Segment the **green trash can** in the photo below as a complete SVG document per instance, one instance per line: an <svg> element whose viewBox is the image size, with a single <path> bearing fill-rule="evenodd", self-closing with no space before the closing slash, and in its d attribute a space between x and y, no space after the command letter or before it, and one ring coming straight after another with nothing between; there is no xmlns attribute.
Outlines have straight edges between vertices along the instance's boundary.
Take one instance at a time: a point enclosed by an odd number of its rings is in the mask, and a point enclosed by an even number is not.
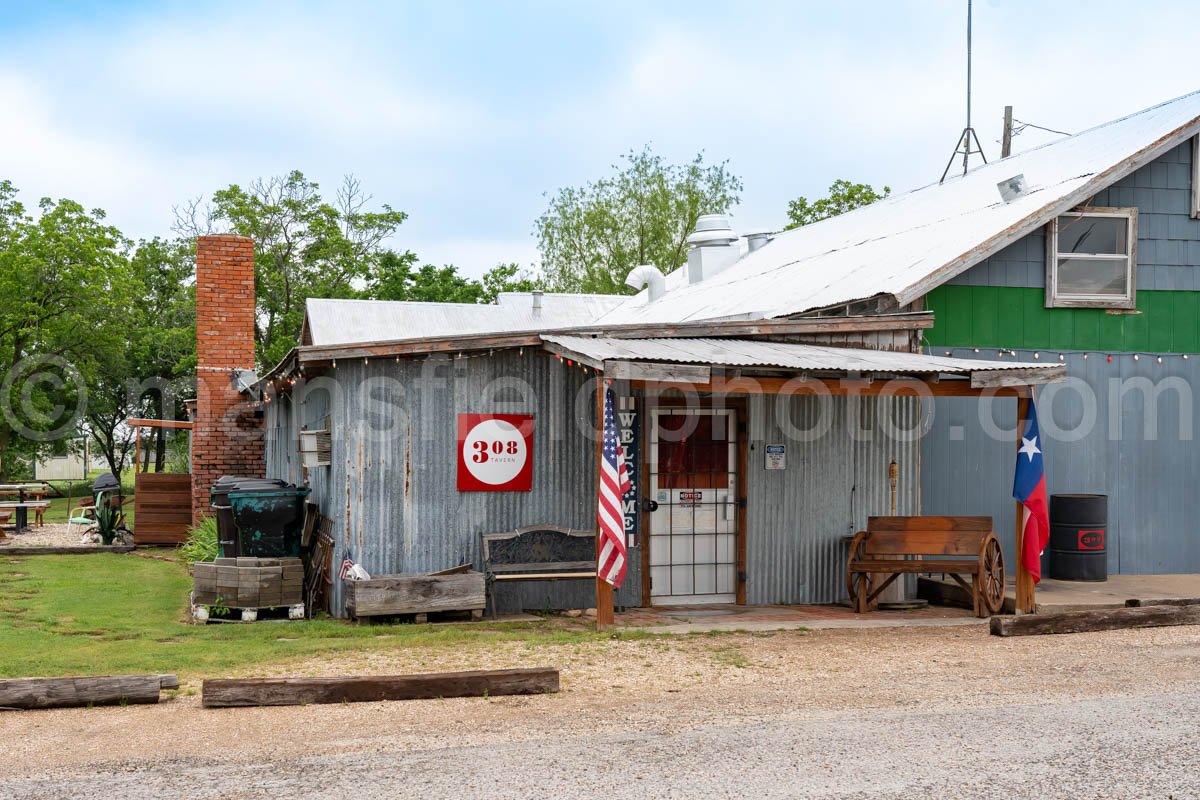
<svg viewBox="0 0 1200 800"><path fill-rule="evenodd" d="M232 491L227 495L236 530L236 556L268 558L300 557L305 499L311 491L307 488L289 486L285 488L265 488L237 491Z"/></svg>

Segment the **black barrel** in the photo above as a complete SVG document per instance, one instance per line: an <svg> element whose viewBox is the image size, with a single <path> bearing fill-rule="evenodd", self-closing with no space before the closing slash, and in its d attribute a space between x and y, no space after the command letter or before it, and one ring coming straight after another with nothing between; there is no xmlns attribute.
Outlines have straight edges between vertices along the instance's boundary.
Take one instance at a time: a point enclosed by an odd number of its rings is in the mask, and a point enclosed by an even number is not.
<svg viewBox="0 0 1200 800"><path fill-rule="evenodd" d="M1060 580L1079 581L1107 581L1107 496L1092 494L1057 494L1050 497L1049 577Z"/></svg>

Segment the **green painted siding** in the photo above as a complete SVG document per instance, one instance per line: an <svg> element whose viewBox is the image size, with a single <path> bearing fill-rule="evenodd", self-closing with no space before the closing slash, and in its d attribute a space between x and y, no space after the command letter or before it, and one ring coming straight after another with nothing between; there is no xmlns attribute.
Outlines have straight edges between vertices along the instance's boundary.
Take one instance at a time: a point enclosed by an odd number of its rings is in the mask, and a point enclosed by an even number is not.
<svg viewBox="0 0 1200 800"><path fill-rule="evenodd" d="M935 327L925 334L930 346L977 347L1019 349L1050 349L1158 353L1200 353L1200 291L1138 291L1137 314L1113 314L1101 309L1048 309L1044 307L1045 289L1038 288L945 284L926 295L926 308L935 313Z"/></svg>

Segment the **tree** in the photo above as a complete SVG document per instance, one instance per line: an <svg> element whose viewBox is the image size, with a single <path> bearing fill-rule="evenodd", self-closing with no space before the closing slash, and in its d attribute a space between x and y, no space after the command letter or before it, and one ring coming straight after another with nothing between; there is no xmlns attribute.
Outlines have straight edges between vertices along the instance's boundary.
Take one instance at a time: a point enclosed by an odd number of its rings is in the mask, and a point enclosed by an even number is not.
<svg viewBox="0 0 1200 800"><path fill-rule="evenodd" d="M829 187L829 196L811 202L802 196L789 203L788 212L789 223L785 229L792 229L806 225L853 210L887 197L891 191L890 187L884 186L881 194L867 184L853 183L843 179L838 179Z"/></svg>
<svg viewBox="0 0 1200 800"><path fill-rule="evenodd" d="M195 326L194 261L190 241L154 239L140 242L128 261L128 307L123 317L122 335L118 340L94 351L95 369L87 415L88 428L113 472L119 476L128 462L134 434L123 422L131 416L159 419L183 418L182 399L191 393L195 361ZM166 442L163 429L154 429L145 451L147 467L153 455L154 471L162 471L166 458Z"/></svg>
<svg viewBox="0 0 1200 800"><path fill-rule="evenodd" d="M416 257L411 253L400 254L388 252L381 256L376 278L365 294L371 299L434 302L474 303L493 303L500 292L529 291L537 286L536 281L522 271L518 264L512 263L497 265L478 281L461 275L453 264L438 268L430 263L416 268Z"/></svg>
<svg viewBox="0 0 1200 800"><path fill-rule="evenodd" d="M41 443L76 434L94 372L95 353L119 341L129 294L126 254L128 243L116 228L105 224L102 210L87 211L75 201L42 199L36 219L16 199L16 190L9 181L0 181L0 478L12 468L11 445L31 455Z"/></svg>
<svg viewBox="0 0 1200 800"><path fill-rule="evenodd" d="M588 292L615 294L631 292L623 283L628 272L637 265L651 264L668 273L686 261L686 241L701 214L726 213L739 202L742 180L728 170L728 161L706 166L702 152L686 165L668 165L647 146L640 152L632 151L623 157L624 165L614 165L613 174L585 186L561 188L550 200L548 209L539 217L535 225L546 287L553 291Z"/></svg>
<svg viewBox="0 0 1200 800"><path fill-rule="evenodd" d="M381 261L389 251L384 244L408 216L384 204L379 211L366 211L371 200L355 177L347 175L331 203L322 198L319 185L295 170L286 176L255 180L245 189L235 184L216 192L208 205L196 199L176 210L176 231L189 238L223 229L252 238L255 242L257 311L256 352L260 366L273 366L296 342L303 317L305 302L309 297L355 297L361 295L361 287L376 280Z"/></svg>

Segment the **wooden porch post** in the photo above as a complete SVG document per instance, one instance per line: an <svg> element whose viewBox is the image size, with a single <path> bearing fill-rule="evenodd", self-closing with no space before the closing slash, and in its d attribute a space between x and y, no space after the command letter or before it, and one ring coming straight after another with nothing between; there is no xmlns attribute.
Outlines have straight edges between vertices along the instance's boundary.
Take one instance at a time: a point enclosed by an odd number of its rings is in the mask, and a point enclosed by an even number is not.
<svg viewBox="0 0 1200 800"><path fill-rule="evenodd" d="M596 588L596 630L601 631L615 623L613 586L600 577L600 567L601 535L598 512L595 523L596 539L596 565L597 569ZM603 455L605 382L601 376L597 376L596 383L597 434L595 468L595 490L593 494L593 510L597 508L600 491L601 467Z"/></svg>
<svg viewBox="0 0 1200 800"><path fill-rule="evenodd" d="M1016 590L1015 609L1018 614L1034 613L1036 608L1035 593L1035 585L1031 574L1026 567L1023 558L1024 533L1023 516L1024 507L1020 501L1014 501L1016 509L1015 531L1016 559ZM1020 390L1017 401L1017 415L1016 446L1019 452L1023 432L1033 391L1032 387L1027 387Z"/></svg>

